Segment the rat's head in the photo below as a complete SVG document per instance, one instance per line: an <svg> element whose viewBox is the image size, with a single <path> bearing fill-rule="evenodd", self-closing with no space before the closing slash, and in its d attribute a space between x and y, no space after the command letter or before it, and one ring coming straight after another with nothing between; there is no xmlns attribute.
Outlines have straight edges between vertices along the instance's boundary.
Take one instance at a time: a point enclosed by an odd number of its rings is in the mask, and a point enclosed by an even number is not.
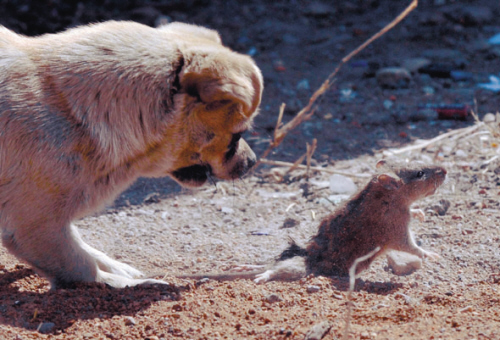
<svg viewBox="0 0 500 340"><path fill-rule="evenodd" d="M399 177L400 181L395 182L386 180L388 183L392 183L392 189L396 189L400 190L402 195L411 203L424 197L434 194L438 187L442 185L446 178L447 171L443 167L424 164L420 162L413 162L410 164L406 164L395 162L389 162L385 160L382 160L377 163L377 168L389 168L393 173ZM389 175L380 175L384 177Z"/></svg>

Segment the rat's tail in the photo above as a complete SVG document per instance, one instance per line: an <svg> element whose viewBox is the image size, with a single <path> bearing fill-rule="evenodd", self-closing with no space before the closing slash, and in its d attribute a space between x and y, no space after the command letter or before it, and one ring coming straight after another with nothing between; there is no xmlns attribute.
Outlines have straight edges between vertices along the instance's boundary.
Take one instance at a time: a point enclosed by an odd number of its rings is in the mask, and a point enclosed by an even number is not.
<svg viewBox="0 0 500 340"><path fill-rule="evenodd" d="M282 252L277 258L276 260L279 261L283 261L291 258L297 256L306 257L307 255L307 250L301 247L291 238L289 238L289 247Z"/></svg>

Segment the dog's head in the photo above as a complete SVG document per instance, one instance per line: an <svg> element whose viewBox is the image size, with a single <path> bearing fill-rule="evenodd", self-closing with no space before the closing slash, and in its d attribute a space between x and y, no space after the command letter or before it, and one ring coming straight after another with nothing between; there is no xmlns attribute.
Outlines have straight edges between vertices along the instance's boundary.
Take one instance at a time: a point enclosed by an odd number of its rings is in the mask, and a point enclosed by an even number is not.
<svg viewBox="0 0 500 340"><path fill-rule="evenodd" d="M235 179L241 177L255 164L256 158L255 154L241 136L250 126L260 104L263 87L263 79L260 71L251 58L231 51L222 45L218 34L214 31L191 25L173 23L162 28L177 36L184 63L178 75L177 93L173 97L173 106L175 111L174 134L169 144L176 143L172 147L172 152L175 156L174 163L169 174L181 184L187 186L198 186L203 184L210 175L222 179Z"/></svg>

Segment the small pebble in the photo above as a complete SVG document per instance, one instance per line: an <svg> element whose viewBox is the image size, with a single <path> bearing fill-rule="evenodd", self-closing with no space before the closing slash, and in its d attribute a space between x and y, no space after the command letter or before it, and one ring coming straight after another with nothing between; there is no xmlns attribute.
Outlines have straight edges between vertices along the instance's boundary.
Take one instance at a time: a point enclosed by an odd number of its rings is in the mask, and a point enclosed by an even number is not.
<svg viewBox="0 0 500 340"><path fill-rule="evenodd" d="M317 324L312 327L306 334L304 338L304 340L320 340L324 338L328 333L332 327L331 323L327 321L323 321L323 322Z"/></svg>
<svg viewBox="0 0 500 340"><path fill-rule="evenodd" d="M486 123L493 123L497 120L496 119L495 115L491 113L487 113L483 118L483 122Z"/></svg>
<svg viewBox="0 0 500 340"><path fill-rule="evenodd" d="M265 297L265 301L269 303L273 303L278 302L283 300L280 296L274 293L270 294Z"/></svg>
<svg viewBox="0 0 500 340"><path fill-rule="evenodd" d="M221 210L223 213L228 214L232 214L234 213L234 209L233 209L229 207L222 207Z"/></svg>
<svg viewBox="0 0 500 340"><path fill-rule="evenodd" d="M309 293L314 293L320 291L321 288L319 286L313 285L309 285L308 287L307 285L306 291Z"/></svg>
<svg viewBox="0 0 500 340"><path fill-rule="evenodd" d="M411 74L406 69L399 67L390 67L386 68L382 68L376 73L376 77L378 82L380 86L387 88L407 88L411 80Z"/></svg>
<svg viewBox="0 0 500 340"><path fill-rule="evenodd" d="M387 253L388 265L392 270L395 275L408 275L421 268L422 266L422 260L417 256L402 252L396 251L391 251Z"/></svg>
<svg viewBox="0 0 500 340"><path fill-rule="evenodd" d="M132 326L136 324L136 320L132 317L131 316L127 316L126 318L125 316L125 325L130 326Z"/></svg>
<svg viewBox="0 0 500 340"><path fill-rule="evenodd" d="M38 332L43 333L48 333L52 332L55 326L55 324L51 322L47 322L40 324L40 326L38 328Z"/></svg>
<svg viewBox="0 0 500 340"><path fill-rule="evenodd" d="M357 191L357 187L355 183L349 178L345 176L337 174L333 174L329 179L330 183L330 191L335 194L351 194Z"/></svg>
<svg viewBox="0 0 500 340"><path fill-rule="evenodd" d="M297 85L297 90L309 90L310 88L309 81L307 79L303 79L299 81Z"/></svg>
<svg viewBox="0 0 500 340"><path fill-rule="evenodd" d="M460 149L459 149L455 152L455 156L459 158L468 158L468 154L464 151Z"/></svg>

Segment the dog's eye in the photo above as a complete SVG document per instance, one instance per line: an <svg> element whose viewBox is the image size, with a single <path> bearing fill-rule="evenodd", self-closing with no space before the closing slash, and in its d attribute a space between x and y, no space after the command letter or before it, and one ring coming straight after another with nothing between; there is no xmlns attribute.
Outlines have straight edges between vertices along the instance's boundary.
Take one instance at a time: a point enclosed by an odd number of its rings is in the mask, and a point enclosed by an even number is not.
<svg viewBox="0 0 500 340"><path fill-rule="evenodd" d="M197 99L197 101L200 101L201 103L201 98L197 88L195 87L197 86L190 86L186 88L186 92L188 95Z"/></svg>
<svg viewBox="0 0 500 340"><path fill-rule="evenodd" d="M232 158L235 155L237 148L239 140L241 139L242 133L237 133L232 135L232 138L228 146L228 150L225 156L226 160L228 160Z"/></svg>

